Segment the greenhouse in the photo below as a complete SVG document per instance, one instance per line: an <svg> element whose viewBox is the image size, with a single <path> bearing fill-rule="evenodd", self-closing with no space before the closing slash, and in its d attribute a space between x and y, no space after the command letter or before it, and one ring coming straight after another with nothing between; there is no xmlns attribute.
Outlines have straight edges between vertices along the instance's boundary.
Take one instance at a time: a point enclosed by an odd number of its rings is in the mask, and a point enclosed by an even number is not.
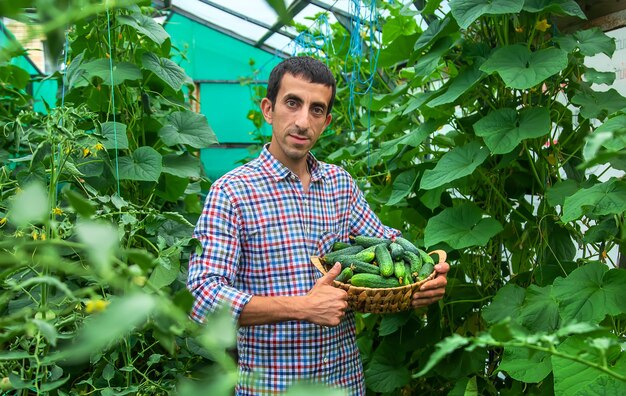
<svg viewBox="0 0 626 396"><path fill-rule="evenodd" d="M623 395L626 391L626 9L623 1L559 0L24 0L0 2L0 395L328 395Z"/></svg>

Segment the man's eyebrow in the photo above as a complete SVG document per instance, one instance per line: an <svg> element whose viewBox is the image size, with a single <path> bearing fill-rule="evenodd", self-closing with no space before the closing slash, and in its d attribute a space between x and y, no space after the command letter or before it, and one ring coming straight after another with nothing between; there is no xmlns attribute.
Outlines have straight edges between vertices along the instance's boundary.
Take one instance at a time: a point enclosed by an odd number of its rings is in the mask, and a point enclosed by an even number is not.
<svg viewBox="0 0 626 396"><path fill-rule="evenodd" d="M289 100L295 100L301 103L303 102L302 98L294 94L288 94L290 93L286 94L284 98L283 99L284 101Z"/></svg>

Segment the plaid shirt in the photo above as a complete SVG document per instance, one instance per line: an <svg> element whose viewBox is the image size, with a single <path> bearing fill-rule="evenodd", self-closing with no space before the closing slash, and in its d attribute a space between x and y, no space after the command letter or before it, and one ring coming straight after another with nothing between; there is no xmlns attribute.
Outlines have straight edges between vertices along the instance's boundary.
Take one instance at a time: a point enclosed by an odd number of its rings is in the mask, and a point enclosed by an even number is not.
<svg viewBox="0 0 626 396"><path fill-rule="evenodd" d="M310 256L328 252L336 241L347 242L350 235L366 235L391 238L399 232L384 226L370 208L350 175L343 168L317 161L311 154L307 159L311 175L309 191L305 193L299 178L272 156L266 146L258 158L228 173L213 184L206 200L203 212L193 234L202 244L202 254L192 254L189 266L188 287L196 297L191 316L199 322L220 304L228 304L236 321L247 302L254 296L298 296L307 294L321 274L310 262ZM273 394L285 391L291 384L300 380L319 382L346 389L351 395L365 395L362 364L356 342L354 312L348 311L340 326L328 328L304 321L289 321L266 325L239 327L237 337L240 379L236 391L237 395Z"/></svg>

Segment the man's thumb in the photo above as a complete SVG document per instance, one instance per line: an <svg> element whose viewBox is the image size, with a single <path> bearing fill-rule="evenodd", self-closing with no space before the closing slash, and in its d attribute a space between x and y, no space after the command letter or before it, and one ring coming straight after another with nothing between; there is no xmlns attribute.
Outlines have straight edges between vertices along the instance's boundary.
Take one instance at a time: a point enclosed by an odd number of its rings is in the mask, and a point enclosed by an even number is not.
<svg viewBox="0 0 626 396"><path fill-rule="evenodd" d="M331 285L337 276L341 273L342 269L341 265L340 263L336 263L323 277L319 279L319 283L323 283L326 284Z"/></svg>

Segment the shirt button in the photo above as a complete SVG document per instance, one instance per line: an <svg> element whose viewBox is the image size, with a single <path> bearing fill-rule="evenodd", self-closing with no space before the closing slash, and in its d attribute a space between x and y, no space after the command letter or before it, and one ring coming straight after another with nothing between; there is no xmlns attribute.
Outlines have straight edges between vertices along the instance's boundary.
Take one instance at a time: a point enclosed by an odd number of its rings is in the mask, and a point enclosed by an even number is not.
<svg viewBox="0 0 626 396"><path fill-rule="evenodd" d="M328 359L329 361L328 357L324 357L323 360L324 363L328 363Z"/></svg>

